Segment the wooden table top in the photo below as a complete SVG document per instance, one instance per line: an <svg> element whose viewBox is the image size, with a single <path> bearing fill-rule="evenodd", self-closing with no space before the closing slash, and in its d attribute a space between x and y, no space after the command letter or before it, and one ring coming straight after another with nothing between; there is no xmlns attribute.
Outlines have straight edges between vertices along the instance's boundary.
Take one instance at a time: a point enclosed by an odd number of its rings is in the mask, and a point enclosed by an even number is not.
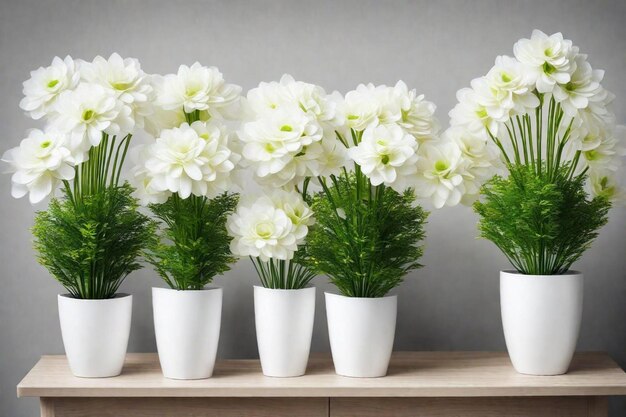
<svg viewBox="0 0 626 417"><path fill-rule="evenodd" d="M626 374L606 353L577 353L567 374L559 376L536 376L522 375L515 372L506 353L500 352L396 352L392 357L388 376L381 378L349 378L335 375L330 354L312 354L306 376L292 378L275 378L262 376L259 360L222 360L217 362L213 378L183 381L166 379L162 376L157 355L153 353L128 353L122 374L117 377L96 379L73 377L64 356L43 356L17 387L18 397L488 397L511 396L593 396L626 395Z"/></svg>

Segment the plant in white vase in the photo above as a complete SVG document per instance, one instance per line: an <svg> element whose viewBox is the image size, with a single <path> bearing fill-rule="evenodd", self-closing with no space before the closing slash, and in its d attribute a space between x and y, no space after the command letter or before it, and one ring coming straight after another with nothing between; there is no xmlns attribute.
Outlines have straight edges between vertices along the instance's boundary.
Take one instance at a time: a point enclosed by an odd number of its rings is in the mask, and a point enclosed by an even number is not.
<svg viewBox="0 0 626 417"><path fill-rule="evenodd" d="M312 335L315 307L315 288L307 285L316 275L301 263L302 254L305 250L305 241L309 226L313 223L312 212L298 192L275 189L254 198L243 199L235 212L228 219L227 227L232 237L231 248L232 253L239 256L249 256L263 286L254 286L255 322L260 359L264 376L290 377L303 375L306 371Z"/></svg>
<svg viewBox="0 0 626 417"><path fill-rule="evenodd" d="M131 195L132 189L121 177L123 165L133 133L143 126L144 117L151 113L152 87L138 60L113 54L108 59L98 56L91 62L56 57L50 66L32 71L30 79L24 82L24 97L20 105L33 119L46 121L43 130L33 129L19 146L6 152L1 160L9 164L13 182L12 195L17 198L27 195L33 205L52 197L47 209L37 213L33 230L38 259L69 293L58 296L60 321L64 345L71 370L76 376L91 377L115 376L121 372L127 347L132 311L132 295L118 294L118 289L129 273L140 268L138 257L153 233L154 223L138 211L136 201Z"/></svg>
<svg viewBox="0 0 626 417"><path fill-rule="evenodd" d="M395 87L363 85L343 97L338 93L326 94L321 87L297 81L286 74L279 82L263 83L247 94L247 109L253 116L241 129L243 163L252 167L256 179L263 184L293 188L301 194L315 213L316 223L311 226L303 254L304 263L312 272L327 275L343 295L325 294L332 354L337 374L360 377L384 376L386 372L393 345L397 304L395 296L387 296L389 291L400 284L409 271L418 267L422 249L418 245L424 235L423 226L427 213L414 203L417 196L430 199L437 208L458 203L466 192L462 185L465 161L458 143L438 138L438 124L434 116L435 106L400 81Z"/></svg>
<svg viewBox="0 0 626 417"><path fill-rule="evenodd" d="M234 193L236 165L240 157L233 149L232 133L223 113L231 106L237 106L240 88L225 82L220 72L215 68L204 67L197 63L189 67L182 65L176 74L154 77L156 96L155 120L149 121L156 140L137 149L133 171L138 197L142 204L146 205L160 222L159 230L145 252L145 256L169 288L153 288L153 306L155 331L161 367L166 377L176 379L198 379L211 377L216 357L221 323L222 288L205 288L218 275L230 269L229 264L235 261L229 250L230 238L226 229L227 216L236 207L238 195Z"/></svg>
<svg viewBox="0 0 626 417"><path fill-rule="evenodd" d="M615 117L609 107L614 97L601 84L605 72L592 69L585 54L559 33L551 35L535 30L529 39L521 39L514 45L514 57L497 56L494 67L484 76L473 80L470 87L457 92L459 102L450 113L451 128L445 134L461 144L467 164L466 182L482 196L473 206L480 217L479 227L481 236L492 241L515 267L515 271L502 271L500 279L502 318L507 346L514 368L522 373L548 375L565 373L575 350L582 313L583 275L570 269L589 247L605 223L612 199L620 193L614 179L623 155L624 127L615 125Z"/></svg>

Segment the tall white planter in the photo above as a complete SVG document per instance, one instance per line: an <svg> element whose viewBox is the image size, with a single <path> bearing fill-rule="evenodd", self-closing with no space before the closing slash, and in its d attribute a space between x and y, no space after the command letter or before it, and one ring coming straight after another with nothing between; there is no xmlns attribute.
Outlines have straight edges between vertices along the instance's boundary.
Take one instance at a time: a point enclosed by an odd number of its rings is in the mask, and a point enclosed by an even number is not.
<svg viewBox="0 0 626 417"><path fill-rule="evenodd" d="M518 373L536 375L557 375L566 373L576 348L582 314L583 300L583 274L571 270L568 274L547 276L539 275L525 275L513 272L501 271L500 281L501 312L505 338L508 352L514 367Z"/></svg>
<svg viewBox="0 0 626 417"><path fill-rule="evenodd" d="M76 377L92 377L92 378L117 376L121 373L125 358L131 326L132 308L132 295L124 294L117 294L114 298L106 299L76 299L66 294L58 296L58 304L60 324L64 347L71 371Z"/></svg>
<svg viewBox="0 0 626 417"><path fill-rule="evenodd" d="M336 373L340 375L352 377L380 377L386 375L389 362L393 348L395 333L397 310L397 296L391 296L376 298L357 298L325 293L327 317L332 355Z"/></svg>
<svg viewBox="0 0 626 417"><path fill-rule="evenodd" d="M152 288L155 333L160 364L165 377L173 379L201 379L208 378L212 375L216 358L220 332L222 305L222 288L216 288L197 290L176 290L164 288Z"/></svg>
<svg viewBox="0 0 626 417"><path fill-rule="evenodd" d="M313 328L315 308L315 287L291 290L269 289L255 285L254 293L255 321L258 347L263 374L267 376L278 377L291 377L300 376L305 373L309 356Z"/></svg>

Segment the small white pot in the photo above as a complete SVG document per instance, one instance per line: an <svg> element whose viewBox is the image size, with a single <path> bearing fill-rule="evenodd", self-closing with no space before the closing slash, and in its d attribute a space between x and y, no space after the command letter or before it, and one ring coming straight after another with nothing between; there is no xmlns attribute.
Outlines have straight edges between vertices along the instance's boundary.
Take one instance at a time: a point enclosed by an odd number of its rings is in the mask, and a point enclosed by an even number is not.
<svg viewBox="0 0 626 417"><path fill-rule="evenodd" d="M214 288L199 290L178 290L154 287L152 290L155 333L158 353L163 374L166 378L177 379L201 379L208 378L212 375L216 358L220 332L222 305L222 288Z"/></svg>
<svg viewBox="0 0 626 417"><path fill-rule="evenodd" d="M513 365L518 373L534 375L557 375L566 373L576 348L582 315L583 299L583 274L572 270L568 274L547 276L539 275L526 275L501 270L500 279L501 314L507 349Z"/></svg>
<svg viewBox="0 0 626 417"><path fill-rule="evenodd" d="M60 323L64 347L71 371L75 376L96 378L117 376L121 373L125 358L131 326L132 308L132 295L124 294L117 294L114 298L106 299L76 299L67 294L58 296L58 304Z"/></svg>
<svg viewBox="0 0 626 417"><path fill-rule="evenodd" d="M354 377L381 377L386 375L389 362L393 348L395 333L397 310L397 296L390 296L378 298L359 298L325 293L327 317L331 350L336 373L343 376Z"/></svg>
<svg viewBox="0 0 626 417"><path fill-rule="evenodd" d="M315 287L291 290L277 289L269 289L255 285L254 291L255 321L258 347L263 374L272 377L293 377L303 375L306 370L310 348L313 328L315 308Z"/></svg>

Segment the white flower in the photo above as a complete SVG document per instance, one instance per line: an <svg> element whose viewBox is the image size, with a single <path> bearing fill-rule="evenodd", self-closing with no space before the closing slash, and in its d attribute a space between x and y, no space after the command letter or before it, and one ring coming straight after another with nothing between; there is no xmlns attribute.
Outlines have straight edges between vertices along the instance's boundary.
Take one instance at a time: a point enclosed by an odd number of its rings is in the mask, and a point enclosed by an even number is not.
<svg viewBox="0 0 626 417"><path fill-rule="evenodd" d="M577 48L573 46L571 40L564 40L561 33L557 33L549 36L539 30L534 30L530 39L521 39L514 46L514 53L516 58L526 67L536 84L537 90L541 93L548 93L552 92L556 84L566 84L571 80L571 75L576 68L576 64L573 59L577 52Z"/></svg>
<svg viewBox="0 0 626 417"><path fill-rule="evenodd" d="M624 191L620 186L616 180L614 172L607 170L591 170L588 177L587 187L590 195L594 197L598 196L602 196L612 201L622 200L623 202L625 196Z"/></svg>
<svg viewBox="0 0 626 417"><path fill-rule="evenodd" d="M68 56L64 59L55 56L50 67L43 67L31 72L31 78L23 83L23 93L25 96L20 103L20 107L31 115L32 119L39 119L49 113L52 109L56 100L62 92L76 87L80 79L80 75L76 70L75 62Z"/></svg>
<svg viewBox="0 0 626 417"><path fill-rule="evenodd" d="M112 135L130 133L133 128L133 121L130 115L131 109L116 98L112 91L96 84L82 83L75 90L63 92L55 104L56 112L51 119L52 126L71 136L70 146L71 150L85 150L92 146L96 146L101 142L103 132ZM83 161L75 161L79 163Z"/></svg>
<svg viewBox="0 0 626 417"><path fill-rule="evenodd" d="M472 81L472 86L480 97L479 101L484 105L488 114L493 118L500 121L505 121L512 114L525 114L530 109L536 108L539 104L539 98L533 93L534 87L534 80L520 63L516 59L506 56L497 56L494 67L484 77Z"/></svg>
<svg viewBox="0 0 626 417"><path fill-rule="evenodd" d="M177 74L171 74L161 77L155 77L156 104L167 110L174 110L183 108L185 112L190 113L196 110L207 111L213 116L221 111L225 111L227 107L239 100L241 88L233 84L226 84L222 75L216 67L205 67L196 62L190 67L182 64L179 68Z"/></svg>
<svg viewBox="0 0 626 417"><path fill-rule="evenodd" d="M297 103L297 106L305 112L310 114L320 123L336 121L337 113L337 101L334 96L328 96L322 87L312 84L294 80L292 76L284 74L279 83L287 89L289 100Z"/></svg>
<svg viewBox="0 0 626 417"><path fill-rule="evenodd" d="M401 118L397 123L420 142L428 140L435 139L439 131L439 122L434 116L436 105L430 101L424 100L424 95L418 95L415 89L409 90L406 84L402 81L398 81L394 88L395 92L401 101Z"/></svg>
<svg viewBox="0 0 626 417"><path fill-rule="evenodd" d="M604 75L604 71L600 70L592 70L591 66L586 60L586 55L580 54L575 58L576 64L576 69L573 73L569 82L563 85L559 84L555 85L553 92L555 100L560 103L566 115L570 117L576 116L578 110L586 108L589 104L589 100L602 92L600 83Z"/></svg>
<svg viewBox="0 0 626 417"><path fill-rule="evenodd" d="M598 145L592 149L582 152L583 159L591 170L604 170L617 171L620 167L622 163L621 159L626 153L624 146L626 139L626 126L616 126L613 132L609 136L602 139Z"/></svg>
<svg viewBox="0 0 626 417"><path fill-rule="evenodd" d="M322 131L319 125L304 112L284 109L280 109L254 121L245 123L239 133L239 137L244 144L243 155L246 160L253 165L257 176L264 177L271 174L275 174L284 168L294 156L313 143L320 140L322 136Z"/></svg>
<svg viewBox="0 0 626 417"><path fill-rule="evenodd" d="M463 191L462 182L463 182L462 169L463 160L460 148L454 142L448 141L428 143L418 149L419 156L417 164L418 175L415 180L415 191L418 196L425 198L430 198L433 204L437 208L442 208L444 205L453 206L459 203L463 195Z"/></svg>
<svg viewBox="0 0 626 417"><path fill-rule="evenodd" d="M290 192L279 188L271 191L268 195L273 202L276 208L283 210L288 216L295 228L293 232L299 244L301 243L308 233L308 227L314 224L313 212L305 202L300 194L294 191Z"/></svg>
<svg viewBox="0 0 626 417"><path fill-rule="evenodd" d="M481 102L480 97L477 92L470 88L464 88L458 91L456 95L458 102L454 108L449 113L451 126L460 126L465 128L474 134L488 136L488 132L497 137L499 122L490 116L486 108Z"/></svg>
<svg viewBox="0 0 626 417"><path fill-rule="evenodd" d="M331 131L319 143L322 148L321 154L318 160L319 164L319 171L317 175L325 177L329 177L331 175L338 175L343 167L345 168L349 160L346 147L336 138L335 133Z"/></svg>
<svg viewBox="0 0 626 417"><path fill-rule="evenodd" d="M381 111L381 105L380 98L376 93L376 87L372 84L365 85L361 84L356 89L349 92L345 95L344 99L340 104L340 111L345 120L347 126L357 131L365 130L369 125L376 126L379 122L378 118ZM398 107L398 120L401 116L401 111Z"/></svg>
<svg viewBox="0 0 626 417"><path fill-rule="evenodd" d="M231 252L239 256L250 256L257 257L266 262L272 259L287 260L292 259L294 254L297 250L298 240L296 233L297 228L284 210L276 206L272 199L266 196L262 196L254 201L249 205L242 201L235 212L227 219L227 228L233 239L230 244Z"/></svg>
<svg viewBox="0 0 626 417"><path fill-rule="evenodd" d="M100 56L95 57L93 62L81 62L80 69L81 77L87 82L101 85L112 90L117 98L126 104L130 105L133 112L134 118L139 127L143 127L143 119L152 113L152 107L150 102L153 98L153 88L149 81L149 77L141 69L139 61L133 58L127 58L123 59L119 54L113 53L108 60Z"/></svg>
<svg viewBox="0 0 626 417"><path fill-rule="evenodd" d="M150 184L151 190L158 192L168 191L177 194L184 199L191 195L213 197L228 190L230 173L234 168L235 157L226 145L225 132L220 128L197 121L190 126L186 123L177 128L164 130L152 145L145 164L147 175L151 177Z"/></svg>
<svg viewBox="0 0 626 417"><path fill-rule="evenodd" d="M30 131L28 137L22 140L18 147L8 150L1 159L11 165L9 172L13 172L12 181L12 196L19 199L28 193L31 204L35 204L43 200L53 192L62 180L70 180L74 179L73 159L70 151L66 146L66 136L59 132L51 130L46 132L36 129Z"/></svg>
<svg viewBox="0 0 626 417"><path fill-rule="evenodd" d="M144 206L151 204L157 204L164 203L168 200L172 193L168 190L163 190L155 189L153 182L153 178L150 172L145 166L145 162L153 157L152 154L154 147L150 145L142 145L134 147L130 151L130 158L134 165L131 171L131 176L130 181L135 189L133 193L134 197L138 199L140 204Z"/></svg>
<svg viewBox="0 0 626 417"><path fill-rule="evenodd" d="M348 148L348 156L358 164L374 186L382 184L389 185L401 193L406 187L407 177L415 173L415 155L418 145L414 137L406 133L403 129L396 125L381 125L368 128L364 131L360 142L357 147Z"/></svg>

